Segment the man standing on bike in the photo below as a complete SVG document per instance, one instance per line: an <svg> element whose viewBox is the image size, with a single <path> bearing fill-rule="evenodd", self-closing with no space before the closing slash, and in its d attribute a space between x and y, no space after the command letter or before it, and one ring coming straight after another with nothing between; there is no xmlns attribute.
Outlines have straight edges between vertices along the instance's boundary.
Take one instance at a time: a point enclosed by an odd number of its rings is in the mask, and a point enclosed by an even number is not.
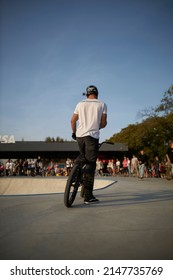
<svg viewBox="0 0 173 280"><path fill-rule="evenodd" d="M73 115L71 119L72 137L75 140L77 140L80 152L80 154L76 160L76 163L86 163L86 169L84 179L85 194L84 195L84 203L87 204L98 201L93 195L94 176L95 174L96 162L98 154L99 130L107 125L107 108L106 104L98 100L98 89L92 85L87 87L86 92L86 99L78 103L76 107ZM78 121L78 126L76 125Z"/></svg>

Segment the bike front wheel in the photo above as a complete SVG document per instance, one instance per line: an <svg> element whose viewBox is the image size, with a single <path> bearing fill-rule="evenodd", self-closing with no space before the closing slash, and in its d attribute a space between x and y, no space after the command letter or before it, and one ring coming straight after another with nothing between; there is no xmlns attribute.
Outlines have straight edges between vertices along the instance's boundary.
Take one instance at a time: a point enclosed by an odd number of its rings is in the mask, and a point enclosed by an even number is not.
<svg viewBox="0 0 173 280"><path fill-rule="evenodd" d="M80 172L81 170L79 165L75 164L72 169L70 173L66 184L64 196L64 203L67 208L71 207L75 199L76 195L78 191L78 188L80 184Z"/></svg>

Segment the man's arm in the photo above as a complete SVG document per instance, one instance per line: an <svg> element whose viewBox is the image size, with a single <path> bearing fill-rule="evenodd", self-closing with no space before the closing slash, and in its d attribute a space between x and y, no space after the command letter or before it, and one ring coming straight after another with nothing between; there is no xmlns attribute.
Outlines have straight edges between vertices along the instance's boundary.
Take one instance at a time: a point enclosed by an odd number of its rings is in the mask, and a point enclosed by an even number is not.
<svg viewBox="0 0 173 280"><path fill-rule="evenodd" d="M102 114L100 125L100 129L106 127L107 123L107 114Z"/></svg>
<svg viewBox="0 0 173 280"><path fill-rule="evenodd" d="M75 133L76 133L76 124L78 119L78 115L77 114L73 114L72 118L71 119L71 124L72 132Z"/></svg>

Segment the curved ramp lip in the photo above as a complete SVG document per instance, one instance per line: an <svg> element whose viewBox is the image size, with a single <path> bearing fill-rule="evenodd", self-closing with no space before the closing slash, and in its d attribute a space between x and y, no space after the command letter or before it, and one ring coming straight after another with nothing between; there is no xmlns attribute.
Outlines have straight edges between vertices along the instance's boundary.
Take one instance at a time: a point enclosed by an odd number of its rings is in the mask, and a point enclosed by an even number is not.
<svg viewBox="0 0 173 280"><path fill-rule="evenodd" d="M6 191L5 189L4 193L0 193L0 197L20 196L33 196L48 195L52 195L63 194L64 192L65 191L61 188L65 188L65 183L63 187L61 185L60 191L45 191L45 187L43 192L40 191L39 193L35 192L30 192L26 191L26 193L21 193L16 191L16 193L5 193ZM108 178L95 178L95 182L94 191L99 190L105 189L109 187L118 181ZM42 178L27 178L27 179L32 181L33 184L33 179L40 179L45 180ZM8 186L6 186L6 189L10 192L10 187ZM9 179L12 180L14 179L13 183L15 182L17 178L11 178ZM50 180L46 178L45 183L47 180L47 184L49 184ZM68 179L66 178L61 178L61 180L64 180L64 182ZM99 187L98 185L101 185L98 183L102 183L104 185ZM22 180L22 178L18 178L20 180ZM49 187L50 186L47 186L47 190ZM26 178L23 179L26 180ZM58 178L59 181L60 178ZM24 186L24 181L23 184ZM50 179L52 179L51 177ZM105 185L104 183L105 181ZM1 186L0 188L1 190ZM11 187L12 189L12 186ZM16 188L17 190L17 187Z"/></svg>

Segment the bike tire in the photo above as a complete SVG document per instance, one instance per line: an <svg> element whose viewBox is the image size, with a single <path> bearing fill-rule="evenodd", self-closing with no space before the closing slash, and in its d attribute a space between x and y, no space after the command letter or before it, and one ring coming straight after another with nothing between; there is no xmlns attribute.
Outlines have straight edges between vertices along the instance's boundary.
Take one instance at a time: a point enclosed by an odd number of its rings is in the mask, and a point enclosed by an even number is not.
<svg viewBox="0 0 173 280"><path fill-rule="evenodd" d="M75 164L77 165L74 165L70 173L66 184L64 196L64 203L67 208L71 207L75 199L76 195L78 191L78 188L80 184L80 173L81 169L79 165Z"/></svg>

